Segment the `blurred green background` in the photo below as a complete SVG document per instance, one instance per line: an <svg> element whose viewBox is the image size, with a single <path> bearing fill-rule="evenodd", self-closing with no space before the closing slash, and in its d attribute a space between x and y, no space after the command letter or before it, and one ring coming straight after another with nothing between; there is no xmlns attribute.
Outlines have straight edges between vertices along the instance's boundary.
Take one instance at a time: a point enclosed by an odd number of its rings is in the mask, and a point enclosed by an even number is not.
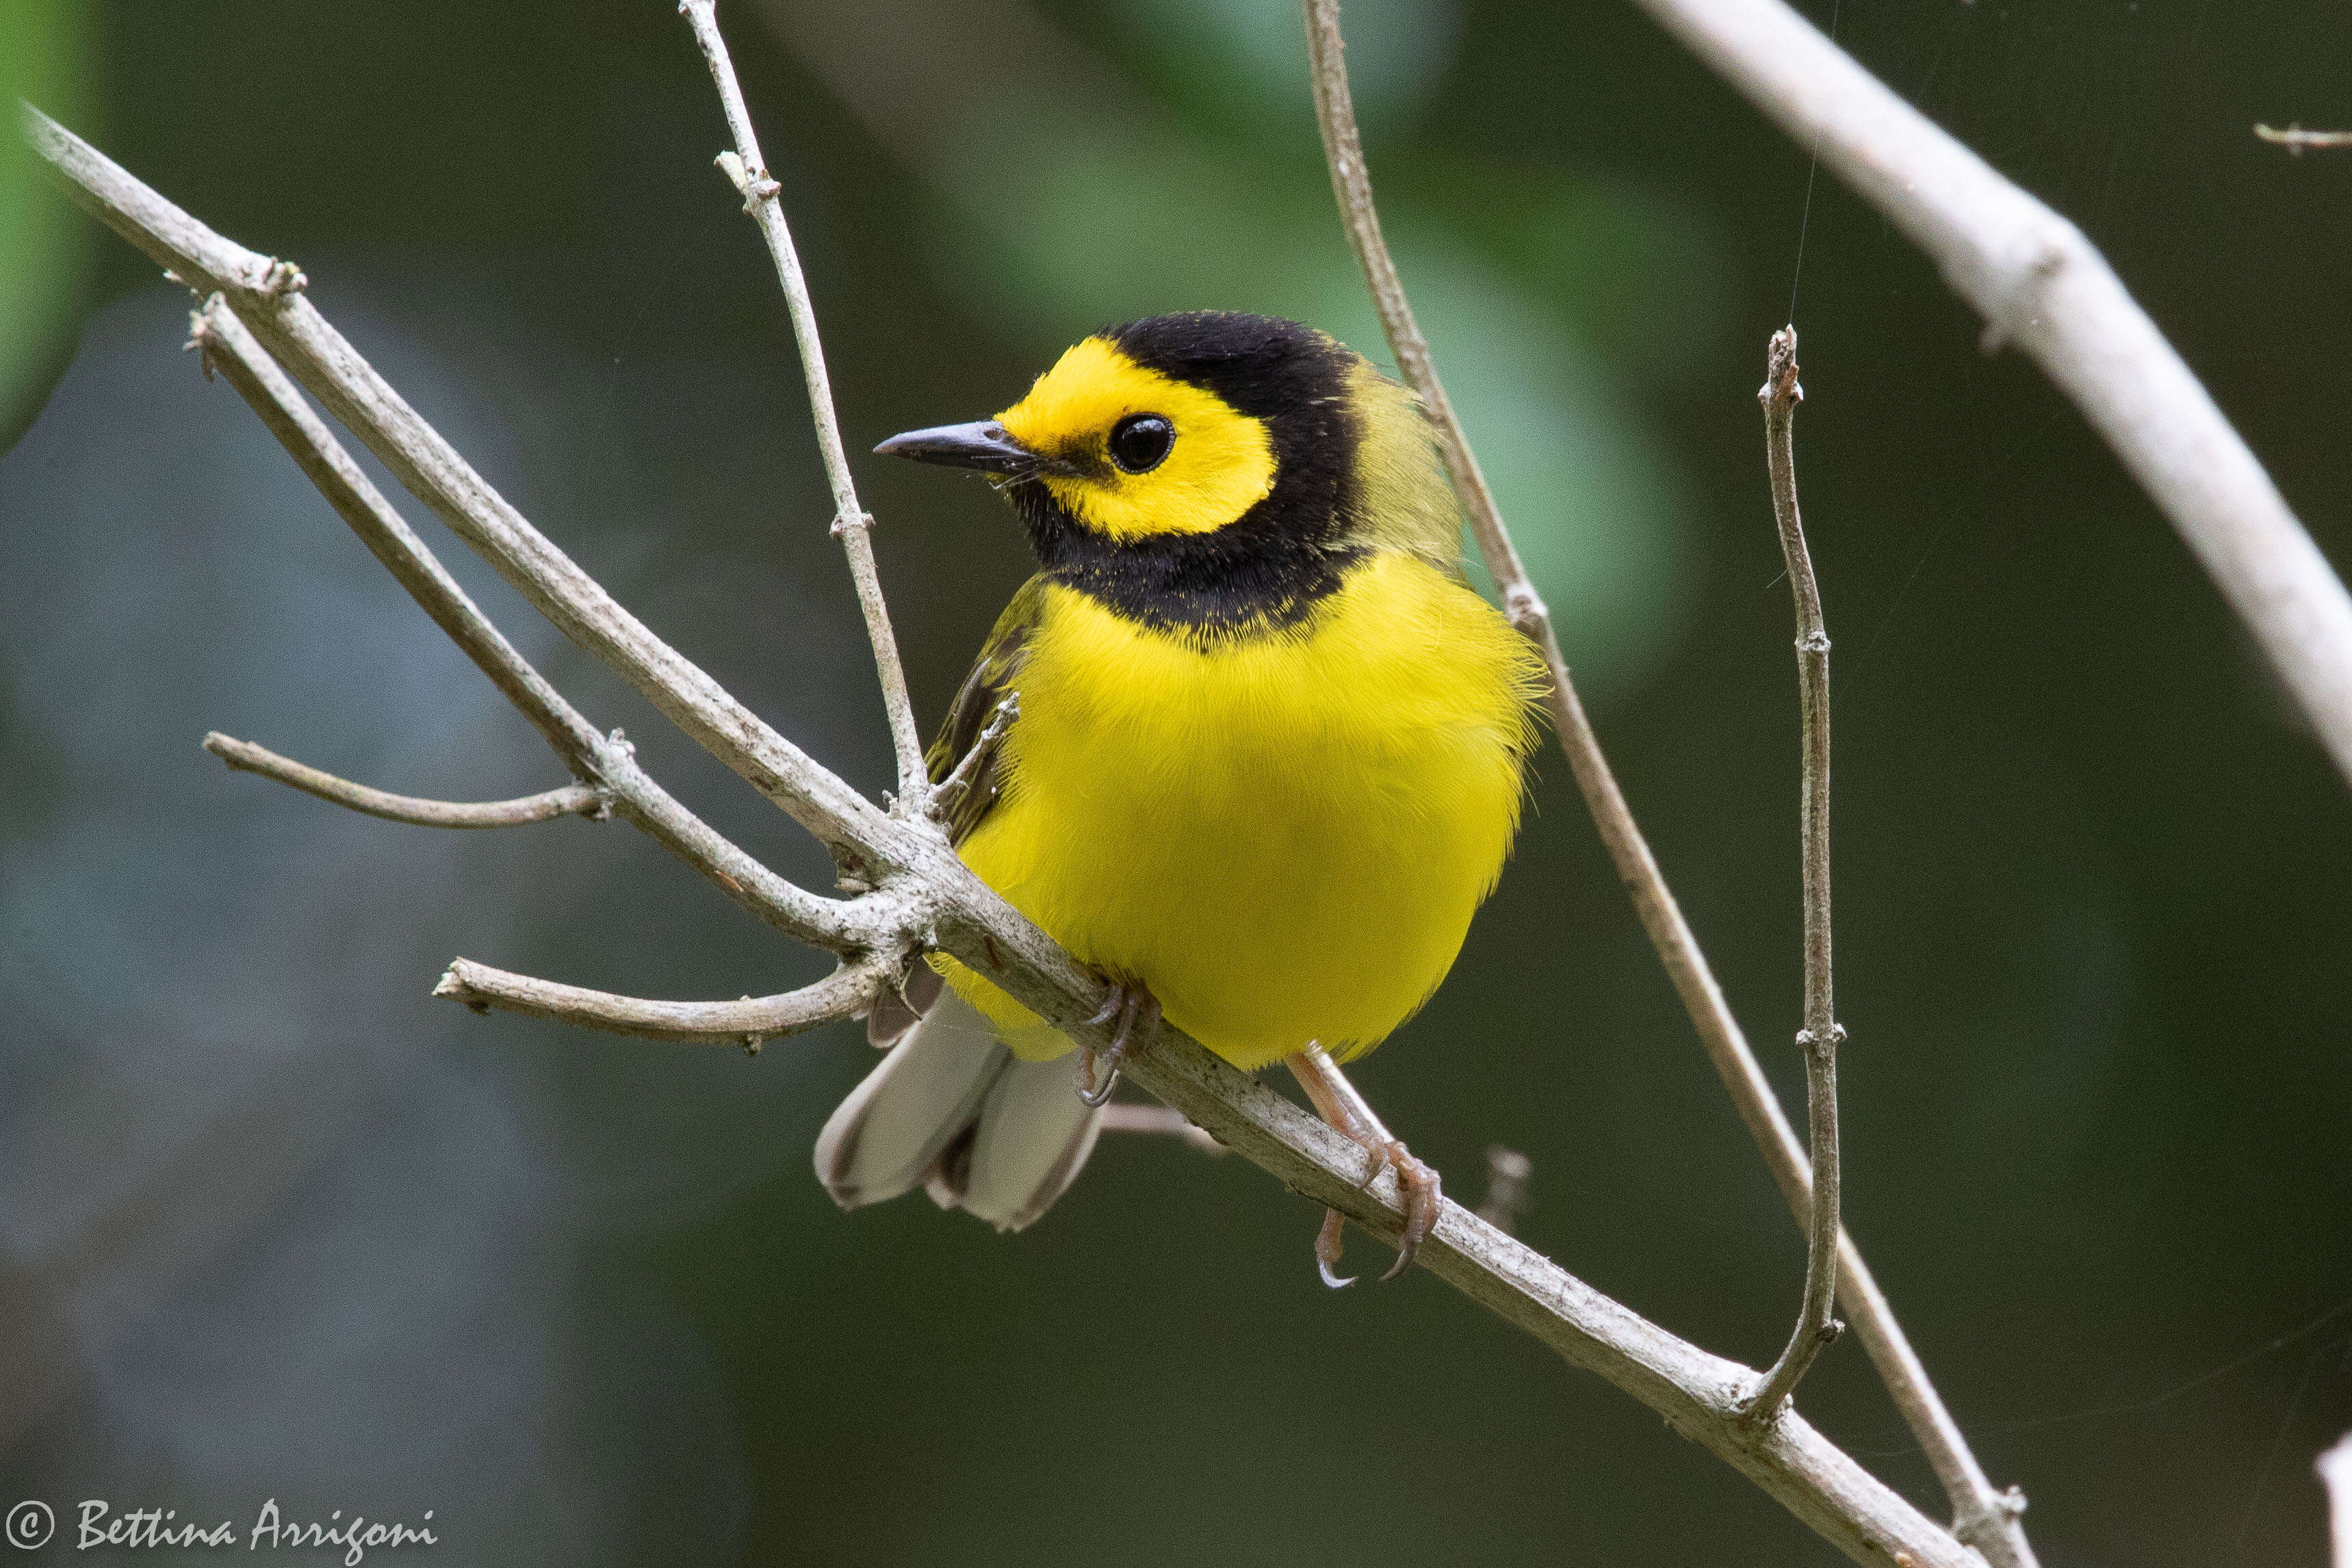
<svg viewBox="0 0 2352 1568"><path fill-rule="evenodd" d="M1113 1140L1046 1221L1009 1239L915 1199L842 1217L807 1169L815 1128L871 1060L845 1030L738 1058L465 1015L425 996L453 954L641 995L772 991L818 972L628 831L578 822L462 839L362 820L218 767L194 743L215 727L391 789L479 799L556 783L553 761L360 549L234 396L180 356L186 298L47 190L11 144L0 166L0 1493L249 1520L258 1506L436 1520L441 1563L1824 1563L1828 1549L1727 1469L1425 1277L1328 1296L1312 1275L1313 1210L1241 1161ZM1431 338L1657 853L1790 1105L1799 1103L1794 680L1754 401L1767 333L1794 311L1806 350L1799 470L1837 653L1839 969L1850 1224L1993 1477L2025 1486L2044 1563L2319 1563L2326 1548L2310 1457L2352 1421L2352 803L2174 536L2030 365L1979 351L1976 323L1906 242L1824 175L1798 254L1808 161L1625 4L1354 0L1349 50L1386 220ZM723 130L688 32L667 3L14 3L0 10L0 74L215 227L306 266L316 302L554 539L765 716L869 789L888 756L772 274L711 161ZM732 0L721 11L809 267L852 444L1004 407L1070 339L1108 319L1194 306L1284 311L1378 350L1319 165L1295 10L1277 0ZM2252 122L2352 123L2352 15L2322 2L1845 0L1839 37L1889 82L2082 224L2210 385L2341 567L2352 360L2352 156L2287 158ZM1801 1244L1639 933L1559 757L1548 753L1517 857L1445 990L1358 1079L1456 1195L1475 1198L1489 1141L1532 1156L1528 1241L1678 1333L1752 1362L1776 1351L1796 1299ZM860 461L919 710L935 722L1026 559L984 486ZM822 856L452 548L448 557L525 650L723 831L810 883ZM1933 1512L1933 1481L1851 1343L1807 1383L1807 1413Z"/></svg>

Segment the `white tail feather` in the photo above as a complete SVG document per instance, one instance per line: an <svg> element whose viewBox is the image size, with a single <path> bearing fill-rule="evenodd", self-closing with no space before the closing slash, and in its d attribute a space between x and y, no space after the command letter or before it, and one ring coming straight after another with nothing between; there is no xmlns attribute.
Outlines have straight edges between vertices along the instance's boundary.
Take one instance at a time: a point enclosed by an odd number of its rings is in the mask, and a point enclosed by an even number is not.
<svg viewBox="0 0 2352 1568"><path fill-rule="evenodd" d="M1016 1230L1034 1221L1062 1194L1091 1152L1102 1116L1078 1101L1070 1063L1017 1061L980 1013L950 988L944 991L827 1121L814 1152L816 1174L845 1209L895 1197L922 1184L942 1207L962 1207L1002 1230Z"/></svg>
<svg viewBox="0 0 2352 1568"><path fill-rule="evenodd" d="M945 1169L929 1184L933 1199L962 1207L1002 1230L1021 1230L1044 1213L1065 1191L1090 1155L1102 1124L1102 1108L1087 1106L1077 1095L1072 1063L1067 1057L1045 1061L1011 1061L997 1078L980 1111L968 1160L953 1172ZM946 1182L950 1174L961 1176L960 1190Z"/></svg>

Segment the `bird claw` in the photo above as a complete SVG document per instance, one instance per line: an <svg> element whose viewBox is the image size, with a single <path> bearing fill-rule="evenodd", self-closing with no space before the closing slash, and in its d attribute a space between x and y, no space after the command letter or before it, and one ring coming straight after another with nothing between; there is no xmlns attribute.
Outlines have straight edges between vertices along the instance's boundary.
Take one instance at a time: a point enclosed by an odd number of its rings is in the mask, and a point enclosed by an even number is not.
<svg viewBox="0 0 2352 1568"><path fill-rule="evenodd" d="M1328 1209L1316 1239L1314 1249L1319 1278L1326 1286L1334 1290L1343 1289L1356 1282L1354 1276L1341 1277L1336 1273L1335 1267L1343 1253L1343 1217L1339 1209Z"/></svg>
<svg viewBox="0 0 2352 1568"><path fill-rule="evenodd" d="M1110 1045L1098 1060L1107 1070L1097 1086L1097 1056L1091 1049L1082 1047L1076 1090L1080 1102L1096 1109L1108 1103L1118 1085L1121 1062L1139 1017L1144 1023L1143 1044L1155 1040L1162 1019L1160 1004L1143 985L1113 982L1101 1009L1086 1022L1096 1027L1118 1016L1118 1023Z"/></svg>
<svg viewBox="0 0 2352 1568"><path fill-rule="evenodd" d="M1413 1155L1401 1140L1391 1139L1366 1145L1367 1173L1358 1186L1368 1191L1384 1169L1395 1171L1405 1214L1395 1261L1381 1278L1381 1282L1391 1281L1412 1266L1424 1241L1433 1231L1441 1209L1442 1197L1440 1173ZM1343 1252L1343 1217L1338 1209L1328 1209L1314 1247L1318 1274L1328 1287L1339 1290L1355 1282L1355 1277L1339 1277L1334 1270Z"/></svg>
<svg viewBox="0 0 2352 1568"><path fill-rule="evenodd" d="M1421 1247L1433 1229L1441 1209L1441 1179L1438 1171L1412 1155L1402 1141L1392 1139L1370 1152L1370 1173L1364 1185L1370 1186L1383 1167L1394 1168L1407 1218L1400 1237L1398 1254L1392 1266L1381 1277L1383 1282L1393 1280L1414 1265Z"/></svg>
<svg viewBox="0 0 2352 1568"><path fill-rule="evenodd" d="M1097 1059L1093 1051L1082 1051L1076 1092L1081 1103L1091 1108L1099 1108L1108 1103L1118 1086L1120 1073L1119 1052L1115 1050L1106 1054L1108 1071L1097 1087L1096 1082Z"/></svg>

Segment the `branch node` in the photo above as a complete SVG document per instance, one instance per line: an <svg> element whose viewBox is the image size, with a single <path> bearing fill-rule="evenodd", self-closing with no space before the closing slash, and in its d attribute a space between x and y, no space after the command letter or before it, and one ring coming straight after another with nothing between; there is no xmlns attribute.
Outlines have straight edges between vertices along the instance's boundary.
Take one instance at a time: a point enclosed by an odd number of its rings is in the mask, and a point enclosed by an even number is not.
<svg viewBox="0 0 2352 1568"><path fill-rule="evenodd" d="M260 258L256 268L257 276L247 287L257 293L268 297L281 299L307 290L307 277L295 264L274 256Z"/></svg>
<svg viewBox="0 0 2352 1568"><path fill-rule="evenodd" d="M854 514L846 512L837 515L829 526L829 537L838 539L845 537L848 530L853 528L870 532L876 525L872 514L860 511Z"/></svg>
<svg viewBox="0 0 2352 1568"><path fill-rule="evenodd" d="M1522 580L1508 585L1502 597L1507 618L1522 635L1539 638L1549 626L1549 619L1548 606L1530 582Z"/></svg>

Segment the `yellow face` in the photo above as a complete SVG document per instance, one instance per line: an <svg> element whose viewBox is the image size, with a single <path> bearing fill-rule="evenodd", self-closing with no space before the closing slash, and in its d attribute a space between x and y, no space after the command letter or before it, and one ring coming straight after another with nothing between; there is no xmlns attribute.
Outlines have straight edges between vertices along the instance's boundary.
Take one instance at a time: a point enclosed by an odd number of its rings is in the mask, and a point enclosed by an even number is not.
<svg viewBox="0 0 2352 1568"><path fill-rule="evenodd" d="M1038 476L1062 507L1088 529L1119 542L1158 535L1209 533L1236 521L1272 491L1277 471L1271 430L1263 420L1238 413L1213 392L1139 366L1104 339L1091 337L1070 349L998 423L1020 444L1067 468Z"/></svg>

